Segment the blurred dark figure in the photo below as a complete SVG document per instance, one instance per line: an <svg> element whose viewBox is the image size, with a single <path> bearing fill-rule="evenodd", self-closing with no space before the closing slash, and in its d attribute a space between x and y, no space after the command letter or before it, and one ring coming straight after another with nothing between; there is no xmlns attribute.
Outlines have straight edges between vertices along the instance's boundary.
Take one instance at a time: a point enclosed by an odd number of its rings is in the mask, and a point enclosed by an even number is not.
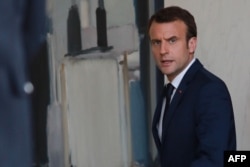
<svg viewBox="0 0 250 167"><path fill-rule="evenodd" d="M0 3L0 80L0 167L28 167L32 166L33 160L33 141L31 113L31 100L30 96L33 91L33 86L30 81L29 70L35 55L39 52L40 45L45 39L45 0L1 0Z"/></svg>

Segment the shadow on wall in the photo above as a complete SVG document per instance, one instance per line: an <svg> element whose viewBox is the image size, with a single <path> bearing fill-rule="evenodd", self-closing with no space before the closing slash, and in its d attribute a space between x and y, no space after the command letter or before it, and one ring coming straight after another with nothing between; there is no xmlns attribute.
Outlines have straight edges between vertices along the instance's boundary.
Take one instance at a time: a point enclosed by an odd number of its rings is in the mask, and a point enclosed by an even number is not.
<svg viewBox="0 0 250 167"><path fill-rule="evenodd" d="M31 70L31 80L34 85L35 88L33 94L32 93L33 99L32 97L33 103L33 111L34 138L35 146L34 150L35 154L35 161L37 165L37 166L46 164L48 163L47 146L47 134L46 130L47 122L47 106L49 105L50 99L50 89L49 72L49 68L48 53L47 44L48 43L44 42L41 48L31 65L30 72Z"/></svg>

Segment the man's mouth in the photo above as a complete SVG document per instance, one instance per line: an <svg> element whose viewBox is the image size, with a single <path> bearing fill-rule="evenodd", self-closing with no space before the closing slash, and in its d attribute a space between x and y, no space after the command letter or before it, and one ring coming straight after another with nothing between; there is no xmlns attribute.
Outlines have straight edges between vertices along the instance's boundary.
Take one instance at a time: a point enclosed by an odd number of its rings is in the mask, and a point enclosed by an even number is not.
<svg viewBox="0 0 250 167"><path fill-rule="evenodd" d="M173 60L162 60L161 63L163 66L170 66L172 64Z"/></svg>

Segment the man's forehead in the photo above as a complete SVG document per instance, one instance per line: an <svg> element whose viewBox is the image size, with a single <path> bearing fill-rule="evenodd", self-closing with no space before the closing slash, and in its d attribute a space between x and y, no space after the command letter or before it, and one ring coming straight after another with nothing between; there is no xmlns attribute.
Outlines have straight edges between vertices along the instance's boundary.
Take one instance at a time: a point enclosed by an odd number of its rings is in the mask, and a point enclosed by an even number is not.
<svg viewBox="0 0 250 167"><path fill-rule="evenodd" d="M187 28L185 24L183 22L179 21L173 21L175 22L161 23L156 23L152 24L151 31L154 35L160 35L166 37L179 34L182 33L186 33Z"/></svg>
<svg viewBox="0 0 250 167"><path fill-rule="evenodd" d="M165 31L161 32L157 32L151 36L153 39L164 40L168 40L174 38L181 38L181 34L175 31Z"/></svg>
<svg viewBox="0 0 250 167"><path fill-rule="evenodd" d="M179 35L177 32L173 31L167 31L163 32L163 36L162 34L163 39L168 39L178 37Z"/></svg>

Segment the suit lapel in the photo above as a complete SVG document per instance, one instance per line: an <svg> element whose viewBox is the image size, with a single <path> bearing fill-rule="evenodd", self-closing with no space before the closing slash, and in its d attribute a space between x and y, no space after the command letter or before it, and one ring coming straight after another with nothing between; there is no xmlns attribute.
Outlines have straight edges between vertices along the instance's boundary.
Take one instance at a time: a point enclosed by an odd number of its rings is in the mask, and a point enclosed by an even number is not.
<svg viewBox="0 0 250 167"><path fill-rule="evenodd" d="M196 60L189 69L184 76L181 82L180 83L178 88L177 88L175 93L170 104L169 109L167 113L167 115L165 125L163 128L162 134L163 136L163 143L165 140L166 134L167 128L168 128L171 121L174 115L177 114L176 111L176 109L180 103L184 94L185 94L186 89L187 89L189 84L193 79L196 73L199 69L203 67L199 60L197 58Z"/></svg>
<svg viewBox="0 0 250 167"><path fill-rule="evenodd" d="M162 106L163 98L164 96L162 92L161 95L157 103L156 109L155 112L153 119L152 126L152 131L155 142L158 150L160 150L161 146L161 142L159 137L158 132L157 126L160 118Z"/></svg>

